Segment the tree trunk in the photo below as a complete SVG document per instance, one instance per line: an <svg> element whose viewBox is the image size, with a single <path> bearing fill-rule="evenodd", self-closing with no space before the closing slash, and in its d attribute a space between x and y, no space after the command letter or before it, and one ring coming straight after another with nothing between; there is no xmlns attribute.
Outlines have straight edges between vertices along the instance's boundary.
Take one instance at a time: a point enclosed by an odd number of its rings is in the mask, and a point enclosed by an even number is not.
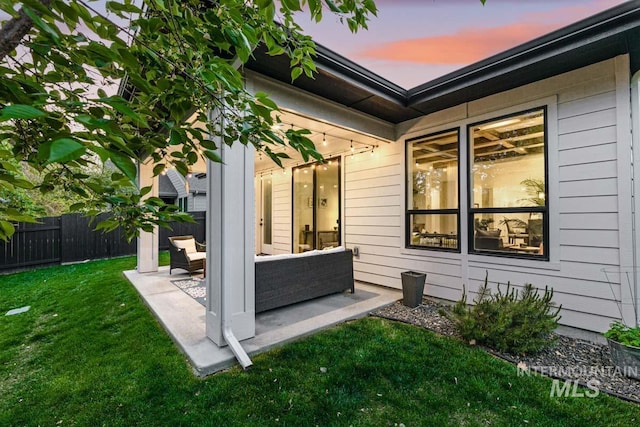
<svg viewBox="0 0 640 427"><path fill-rule="evenodd" d="M6 22L0 30L0 61L1 61L20 44L25 35L30 31L33 26L33 22L31 18L28 17L22 8L18 11L18 16ZM49 8L53 0L41 0L41 4L48 8Z"/></svg>

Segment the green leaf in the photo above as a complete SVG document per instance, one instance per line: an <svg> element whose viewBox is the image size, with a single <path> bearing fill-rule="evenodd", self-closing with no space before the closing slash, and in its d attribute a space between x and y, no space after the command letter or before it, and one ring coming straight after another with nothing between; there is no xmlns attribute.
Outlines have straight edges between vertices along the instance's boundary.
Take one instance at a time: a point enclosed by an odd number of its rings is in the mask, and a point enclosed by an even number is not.
<svg viewBox="0 0 640 427"><path fill-rule="evenodd" d="M8 241L11 236L15 233L15 229L13 225L9 222L8 221L0 220L0 239L6 241Z"/></svg>
<svg viewBox="0 0 640 427"><path fill-rule="evenodd" d="M325 0L325 2L330 9L332 13L341 13L341 11L337 6L332 0Z"/></svg>
<svg viewBox="0 0 640 427"><path fill-rule="evenodd" d="M209 150L205 150L204 153L205 156L212 161L218 163L223 163L221 158L220 157L215 151Z"/></svg>
<svg viewBox="0 0 640 427"><path fill-rule="evenodd" d="M137 175L137 168L131 158L119 152L115 151L109 150L109 157L114 164L127 176L131 182L135 183Z"/></svg>
<svg viewBox="0 0 640 427"><path fill-rule="evenodd" d="M55 29L50 26L42 20L40 16L29 7L25 5L21 8L28 17L34 22L34 24L46 33L50 35L53 40L59 45L59 36Z"/></svg>
<svg viewBox="0 0 640 427"><path fill-rule="evenodd" d="M129 4L118 2L112 1L108 1L106 4L106 9L115 12L122 12L129 13L138 14L142 12L140 8L139 8L133 4Z"/></svg>
<svg viewBox="0 0 640 427"><path fill-rule="evenodd" d="M299 0L281 0L282 4L288 9L292 11L300 11L301 9Z"/></svg>
<svg viewBox="0 0 640 427"><path fill-rule="evenodd" d="M263 92L257 92L255 95L257 100L262 104L272 109L273 110L278 110L278 106L275 102L271 100L267 94Z"/></svg>
<svg viewBox="0 0 640 427"><path fill-rule="evenodd" d="M49 149L49 154L47 159L47 163L61 162L67 162L78 159L84 155L86 151L86 147L75 139L69 138L60 138L53 141Z"/></svg>
<svg viewBox="0 0 640 427"><path fill-rule="evenodd" d="M156 176L162 173L165 169L165 164L158 164L154 166L153 171L153 175Z"/></svg>
<svg viewBox="0 0 640 427"><path fill-rule="evenodd" d="M10 105L3 108L0 114L0 121L11 119L33 119L41 117L46 116L46 113L39 109L29 105L19 104L13 104L15 105Z"/></svg>
<svg viewBox="0 0 640 427"><path fill-rule="evenodd" d="M291 77L292 81L294 81L303 73L303 69L300 67L295 67L297 68L293 68L291 72Z"/></svg>

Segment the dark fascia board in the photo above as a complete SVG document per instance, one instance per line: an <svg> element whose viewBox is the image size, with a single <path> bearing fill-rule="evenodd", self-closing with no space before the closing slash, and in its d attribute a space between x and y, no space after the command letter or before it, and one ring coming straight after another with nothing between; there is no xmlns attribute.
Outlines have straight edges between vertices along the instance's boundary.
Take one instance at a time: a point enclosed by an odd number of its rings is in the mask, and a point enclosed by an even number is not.
<svg viewBox="0 0 640 427"><path fill-rule="evenodd" d="M495 83L487 85L492 88L491 93L479 93L480 96L486 96L511 86L507 78L510 73L521 73L526 70L529 78L520 81L519 85L533 82L549 76L548 69L549 61L554 57L559 58L579 49L587 57L574 57L576 61L562 61L563 67L555 67L555 73L565 72L603 59L601 46L607 46L610 57L629 51L629 44L625 33L635 35L635 31L640 25L640 0L633 0L625 3L501 53L409 90L407 104L414 107L442 97L460 98L450 96L455 92L487 82L502 78L506 81L501 85ZM598 54L590 55L591 50ZM423 111L431 109L417 108Z"/></svg>

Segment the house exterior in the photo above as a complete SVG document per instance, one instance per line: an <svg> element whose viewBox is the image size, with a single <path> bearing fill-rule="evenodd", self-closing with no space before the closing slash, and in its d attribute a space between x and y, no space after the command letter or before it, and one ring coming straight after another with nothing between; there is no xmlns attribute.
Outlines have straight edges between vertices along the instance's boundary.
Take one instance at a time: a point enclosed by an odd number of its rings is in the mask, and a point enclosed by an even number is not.
<svg viewBox="0 0 640 427"><path fill-rule="evenodd" d="M322 46L317 46L317 76L290 81L289 61L258 49L244 69L247 90L267 92L280 107L283 125L309 129L318 150L324 154L325 163L306 163L294 157L281 168L241 145L219 144L224 165L209 163L207 173L207 302L206 316L207 336L219 345L229 344L239 360L249 360L238 342L255 334L254 255L299 252L341 245L354 249L355 280L401 289L401 272L411 270L427 273L425 295L452 301L459 300L465 287L471 300L486 276L492 287L499 283L554 288L554 300L563 306L561 324L590 332L601 332L622 315L627 323L638 323L640 225L640 186L633 183L640 175L640 166L632 160L640 157L640 0L633 0L407 91ZM157 253L157 240L152 233L141 233L138 249L138 272L157 271L157 260L147 255ZM154 184L149 165L141 165L140 185Z"/></svg>
<svg viewBox="0 0 640 427"><path fill-rule="evenodd" d="M472 298L487 274L489 282L554 288L554 300L563 306L561 324L600 333L622 312L627 323L638 322L638 249L640 244L637 177L640 167L631 160L640 154L640 105L638 97L638 70L640 66L640 1L632 1L413 89L406 91L327 49L319 48L319 76L290 83L287 62L257 54L246 70L247 88L268 92L284 111L283 123L310 129L317 147L331 162L305 165L295 159L280 169L265 161L255 161L256 252L273 253L301 252L310 248L321 248L321 231L332 242L358 250L354 265L356 280L400 289L402 271L413 270L427 273L426 295L449 300L459 300L464 286ZM342 146L324 147L329 135ZM328 188L337 188L336 195L323 197ZM324 177L333 166L334 177ZM335 209L327 207L335 199Z"/></svg>
<svg viewBox="0 0 640 427"><path fill-rule="evenodd" d="M183 177L180 173L173 169L168 169L165 174L161 174L158 178L159 193L158 195L165 203L177 205L181 211L188 212L200 212L206 210L206 187L206 173L191 173L187 177Z"/></svg>

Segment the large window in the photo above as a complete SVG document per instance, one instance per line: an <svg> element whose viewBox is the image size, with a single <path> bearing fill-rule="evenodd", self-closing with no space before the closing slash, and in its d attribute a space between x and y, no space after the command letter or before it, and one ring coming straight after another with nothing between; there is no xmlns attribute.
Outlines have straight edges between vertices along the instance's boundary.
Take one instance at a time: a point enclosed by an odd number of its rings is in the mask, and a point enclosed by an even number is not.
<svg viewBox="0 0 640 427"><path fill-rule="evenodd" d="M469 246L470 252L489 253L521 257L530 257L548 259L548 219L546 165L546 108L540 108L468 126L469 144Z"/></svg>
<svg viewBox="0 0 640 427"><path fill-rule="evenodd" d="M406 141L407 159L407 180L406 247L424 248L455 251L459 251L459 130L451 130Z"/></svg>

